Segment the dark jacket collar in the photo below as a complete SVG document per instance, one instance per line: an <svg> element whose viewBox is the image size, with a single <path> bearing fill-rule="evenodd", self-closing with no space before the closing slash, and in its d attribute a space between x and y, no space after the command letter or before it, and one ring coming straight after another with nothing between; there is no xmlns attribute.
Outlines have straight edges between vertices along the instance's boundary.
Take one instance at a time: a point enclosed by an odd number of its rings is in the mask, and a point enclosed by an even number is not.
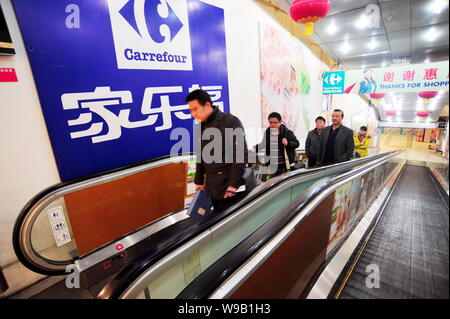
<svg viewBox="0 0 450 319"><path fill-rule="evenodd" d="M313 131L314 132L318 135L322 134L324 130L324 128L319 132L320 131L316 128L314 128Z"/></svg>
<svg viewBox="0 0 450 319"><path fill-rule="evenodd" d="M223 115L223 113L217 106L213 106L214 110L210 115L206 121L205 124L211 123L212 122L217 119L219 120Z"/></svg>

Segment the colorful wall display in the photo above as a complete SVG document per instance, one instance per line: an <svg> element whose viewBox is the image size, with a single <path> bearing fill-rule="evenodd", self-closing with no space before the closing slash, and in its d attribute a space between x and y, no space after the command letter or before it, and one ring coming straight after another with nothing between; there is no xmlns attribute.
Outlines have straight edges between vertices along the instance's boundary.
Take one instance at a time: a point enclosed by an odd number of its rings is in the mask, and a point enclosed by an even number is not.
<svg viewBox="0 0 450 319"><path fill-rule="evenodd" d="M352 200L350 189L351 189L352 183L350 183L338 188L335 193L335 197L334 204L331 216L332 220L330 232L330 244L336 241L344 235L347 228L348 228L350 215L349 212L351 208L350 204Z"/></svg>
<svg viewBox="0 0 450 319"><path fill-rule="evenodd" d="M309 125L309 100L311 89L310 77L305 66L303 48L297 40L280 31L277 27L260 24L260 43L261 83L262 127L267 129L268 125L267 117L272 112L277 112L281 114L284 121L288 127L300 136L306 136Z"/></svg>
<svg viewBox="0 0 450 319"><path fill-rule="evenodd" d="M169 154L172 147L179 139L171 139L171 134L175 128L185 128L193 135L193 121L184 98L191 90L202 88L210 93L214 103L227 112L229 108L227 61L224 20L224 10L197 0L73 0L50 1L15 0L14 5L31 64L47 127L61 179L65 181Z"/></svg>
<svg viewBox="0 0 450 319"><path fill-rule="evenodd" d="M360 70L328 72L324 74L323 81L323 94L347 94L351 93L358 94L383 93L390 92L409 92L432 91L446 90L449 86L449 61L416 65L398 66Z"/></svg>
<svg viewBox="0 0 450 319"><path fill-rule="evenodd" d="M378 195L390 174L398 164L387 162L368 173L336 189L335 193L334 202L331 214L331 223L328 248L327 252L328 256L350 233L362 218L372 202Z"/></svg>

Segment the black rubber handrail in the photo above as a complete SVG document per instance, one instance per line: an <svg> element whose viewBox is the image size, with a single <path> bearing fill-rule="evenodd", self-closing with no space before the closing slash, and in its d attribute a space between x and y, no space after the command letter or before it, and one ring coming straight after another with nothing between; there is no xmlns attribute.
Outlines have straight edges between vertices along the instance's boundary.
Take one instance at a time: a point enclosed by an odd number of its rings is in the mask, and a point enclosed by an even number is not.
<svg viewBox="0 0 450 319"><path fill-rule="evenodd" d="M125 166L102 172L85 176L65 182L58 183L45 189L37 194L30 200L27 203L20 212L16 220L13 230L12 241L14 250L20 262L29 269L33 271L44 275L51 276L66 275L65 271L52 271L43 269L30 261L23 253L21 247L21 240L20 238L22 226L25 219L32 208L44 198L48 195L63 188L93 179L130 169L168 159L172 156L167 155L165 156L159 157ZM64 265L68 262L60 261L52 261L42 257L41 258L50 264L57 265ZM191 156L195 153L188 153L186 154L180 154L180 156ZM101 247L90 253L93 253L103 247ZM130 233L126 235L127 237Z"/></svg>
<svg viewBox="0 0 450 319"><path fill-rule="evenodd" d="M98 297L104 299L112 299L119 298L128 287L137 279L150 267L174 250L227 217L239 210L256 199L289 180L310 175L322 170L331 168L328 166L305 171L298 174L287 174L271 180L265 184L265 188L258 192L252 193L240 202L219 215L213 214L207 217L194 222L190 219L182 221L163 230L158 233L153 235L148 238L148 249L122 269L113 280L108 283L101 292ZM392 155L398 151L393 151L356 160L353 162L362 164ZM334 165L337 166L348 164L347 162ZM154 236L157 240L152 240Z"/></svg>
<svg viewBox="0 0 450 319"><path fill-rule="evenodd" d="M207 298L231 275L286 226L296 216L319 195L325 190L343 181L349 177L358 173L371 170L371 167L365 166L331 178L329 177L322 180L311 186L286 207L272 219L261 227L240 243L229 251L205 270L190 283L176 298L179 299L203 299ZM374 163L377 167L379 163Z"/></svg>

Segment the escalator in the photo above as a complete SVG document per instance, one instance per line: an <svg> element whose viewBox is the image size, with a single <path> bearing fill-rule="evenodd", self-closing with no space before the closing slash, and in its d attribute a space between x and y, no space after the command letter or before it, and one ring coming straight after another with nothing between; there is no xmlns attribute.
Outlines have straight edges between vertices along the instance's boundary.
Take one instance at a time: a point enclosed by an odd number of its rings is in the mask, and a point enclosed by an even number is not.
<svg viewBox="0 0 450 319"><path fill-rule="evenodd" d="M333 173L329 171L323 177L306 180L299 174L286 175L279 180L274 179L262 187L271 190L266 193L259 189L236 207L231 208L227 217L209 227L205 227L193 237L163 256L158 256L153 253L143 254L128 265L102 289L98 298L148 299L171 298L191 299L216 298L297 298L303 295L314 276L323 264L332 256L364 214L370 203L390 179L396 179L405 162L395 159L399 152L392 152L372 159L364 164L342 171ZM355 213L352 218L348 215L338 222L344 214L344 207L347 203L347 196L341 203L342 209L336 214L337 218L330 218L336 206L336 192L340 192L344 189L349 192L349 183L354 186L351 192L358 191L362 181L369 186L361 203L355 197L354 202L360 209L359 216ZM330 238L330 230L337 224L339 229Z"/></svg>
<svg viewBox="0 0 450 319"><path fill-rule="evenodd" d="M307 216L304 208L312 202L323 207L324 193L329 193L325 201L329 207L332 203L332 189L344 180L357 178L379 167L383 167L383 176L398 169L402 162L394 158L399 152L391 152L323 168L295 171L273 179L256 188L242 201L220 215L212 215L201 220L187 218L185 210L169 213L154 221L136 230L83 255L72 254L64 260L51 260L34 249L32 241L33 223L40 214L45 214L45 208L52 201L68 193L94 186L98 183L107 183L143 171L166 165L174 161L168 158L158 159L84 180L58 185L37 195L23 210L16 224L14 235L15 249L20 261L34 271L47 275L66 275L66 266L74 264L82 279L82 286L89 291L91 296L101 298L174 298L178 296L187 296L184 291L193 286L227 255L244 244L275 222L291 222L300 215ZM321 232L315 231L325 245L326 249L321 248L320 253L326 260L326 255L331 255L336 248L328 247L329 216L328 212L322 214ZM186 155L181 161L193 160L191 155ZM315 262L316 266L322 264L318 258ZM271 239L266 235L265 242ZM263 243L260 237L257 242ZM345 238L341 238L336 242L340 242Z"/></svg>
<svg viewBox="0 0 450 319"><path fill-rule="evenodd" d="M407 165L396 186L377 224L369 236L349 263L330 294L330 298L356 299L449 299L449 229L448 196L427 167ZM371 269L374 265L377 273L373 281L366 282Z"/></svg>

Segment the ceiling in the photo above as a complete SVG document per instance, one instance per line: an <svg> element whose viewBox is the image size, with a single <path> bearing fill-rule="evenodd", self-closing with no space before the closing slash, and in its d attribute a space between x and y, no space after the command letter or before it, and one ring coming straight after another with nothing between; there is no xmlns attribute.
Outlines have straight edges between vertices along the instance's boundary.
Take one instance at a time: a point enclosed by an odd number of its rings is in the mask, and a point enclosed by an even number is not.
<svg viewBox="0 0 450 319"><path fill-rule="evenodd" d="M448 0L330 0L331 8L327 16L315 24L315 34L311 37L344 69L359 69L367 67L377 67L388 66L394 63L405 62L416 64L421 63L448 60L449 40L448 36L449 28L449 11ZM370 4L376 4L380 8L381 16L379 28L363 27L367 20L366 7ZM290 7L294 0L276 0L284 11L289 12Z"/></svg>
<svg viewBox="0 0 450 319"><path fill-rule="evenodd" d="M392 93L388 94L381 100L377 103L375 103L376 107L379 111L381 121L394 122L401 122L434 123L438 121L439 117L443 115L442 112L444 108L449 102L449 91L441 91L437 97L430 100L429 105L421 98L420 98L416 92L406 93ZM419 111L427 111L431 114L425 118L421 118L415 114ZM389 116L385 113L388 111L396 111L395 116Z"/></svg>
<svg viewBox="0 0 450 319"><path fill-rule="evenodd" d="M408 63L417 64L449 60L449 0L330 0L331 7L327 16L315 24L315 32L312 38L323 49L345 70L384 67L394 64ZM443 110L449 103L449 95L448 91L443 92L428 105L415 93L390 93L375 106L379 111L381 121L416 122L437 122ZM366 7L371 4L378 5L381 15L379 28L363 27L367 19ZM281 8L288 13L294 0L276 0ZM420 118L415 114L422 110L430 112L430 116L426 118ZM385 114L389 110L395 110L397 115L389 117Z"/></svg>

